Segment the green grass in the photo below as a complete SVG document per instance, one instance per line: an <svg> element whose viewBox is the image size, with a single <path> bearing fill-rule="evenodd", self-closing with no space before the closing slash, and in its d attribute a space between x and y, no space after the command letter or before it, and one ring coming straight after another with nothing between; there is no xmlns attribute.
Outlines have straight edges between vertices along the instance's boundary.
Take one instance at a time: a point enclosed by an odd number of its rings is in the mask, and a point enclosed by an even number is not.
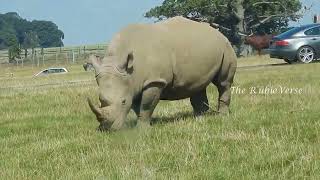
<svg viewBox="0 0 320 180"><path fill-rule="evenodd" d="M232 95L231 116L222 116L210 114L199 118L192 117L192 109L188 100L172 102L161 101L154 113L156 122L150 129L140 130L133 128L114 133L100 133L94 130L98 124L86 103L87 96L97 99L97 87L92 73L83 71L80 64L68 65L69 74L35 78L31 77L38 69L27 67L23 68L9 67L1 69L0 82L0 179L7 179L320 179L320 83L320 63L306 65L278 66L273 67L246 69L238 69L234 85L243 89L271 86L275 87L302 88L303 93L298 95L282 94L269 95L244 93ZM208 93L212 108L216 105L217 93L214 86L210 86ZM257 64L263 58L267 61L274 61L263 57L255 57L247 62L243 59L239 60L239 64ZM134 113L130 113L127 120L131 122L135 120ZM14 77L5 77L4 72L14 72ZM66 84L70 81L85 81L82 83ZM60 82L65 84L56 85Z"/></svg>

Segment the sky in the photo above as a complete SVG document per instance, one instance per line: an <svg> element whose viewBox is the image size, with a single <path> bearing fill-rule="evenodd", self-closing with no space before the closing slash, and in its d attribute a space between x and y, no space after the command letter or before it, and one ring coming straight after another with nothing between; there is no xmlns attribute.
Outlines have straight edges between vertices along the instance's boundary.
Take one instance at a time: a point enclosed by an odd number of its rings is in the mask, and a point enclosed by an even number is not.
<svg viewBox="0 0 320 180"><path fill-rule="evenodd" d="M150 23L155 20L144 18L144 13L148 11L151 8L161 4L164 0L0 0L0 13L17 12L22 17L28 20L48 20L54 22L64 32L65 36L64 43L66 46L75 45L106 43L112 38L112 36L122 28L129 24L136 23ZM294 23L290 23L290 25L295 25L311 23L314 15L317 11L320 16L320 0L302 0L303 3L308 6L313 3L312 9L298 22Z"/></svg>
<svg viewBox="0 0 320 180"><path fill-rule="evenodd" d="M304 14L304 17L297 22L291 22L290 25L295 25L295 26L304 24L313 23L313 18L315 14L316 14L320 15L320 0L301 0L302 4L306 6L307 7L311 7L311 9Z"/></svg>

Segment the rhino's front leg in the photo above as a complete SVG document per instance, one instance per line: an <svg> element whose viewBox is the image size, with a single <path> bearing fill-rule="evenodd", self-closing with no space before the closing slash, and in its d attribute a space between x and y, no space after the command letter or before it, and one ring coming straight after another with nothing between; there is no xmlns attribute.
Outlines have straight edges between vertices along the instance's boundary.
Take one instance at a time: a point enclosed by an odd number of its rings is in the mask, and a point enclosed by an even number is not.
<svg viewBox="0 0 320 180"><path fill-rule="evenodd" d="M140 127L146 126L150 126L150 122L152 114L155 108L159 101L162 88L158 87L149 87L149 88L143 91L141 99L140 109L138 117L138 122L137 126Z"/></svg>

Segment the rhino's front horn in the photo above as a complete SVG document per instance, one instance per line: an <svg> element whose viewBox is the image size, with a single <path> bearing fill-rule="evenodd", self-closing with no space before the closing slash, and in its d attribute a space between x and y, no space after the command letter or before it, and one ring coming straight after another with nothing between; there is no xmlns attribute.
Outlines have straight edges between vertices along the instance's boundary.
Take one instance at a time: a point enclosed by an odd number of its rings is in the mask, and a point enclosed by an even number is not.
<svg viewBox="0 0 320 180"><path fill-rule="evenodd" d="M98 118L102 116L102 114L101 109L93 104L90 98L87 98L88 103L90 107L90 108L92 111L92 112L96 115L98 122L100 118Z"/></svg>

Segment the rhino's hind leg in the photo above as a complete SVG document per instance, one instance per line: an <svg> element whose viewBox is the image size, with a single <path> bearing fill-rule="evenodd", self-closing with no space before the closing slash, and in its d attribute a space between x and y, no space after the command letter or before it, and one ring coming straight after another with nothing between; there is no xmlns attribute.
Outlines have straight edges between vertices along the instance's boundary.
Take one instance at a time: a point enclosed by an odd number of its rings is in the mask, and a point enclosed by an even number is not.
<svg viewBox="0 0 320 180"><path fill-rule="evenodd" d="M220 82L217 86L219 94L218 103L218 111L219 113L228 114L230 110L229 109L229 108L231 97L230 83L225 84L227 85L222 85Z"/></svg>
<svg viewBox="0 0 320 180"><path fill-rule="evenodd" d="M220 71L212 81L212 82L217 88L219 93L218 104L218 109L217 109L219 113L228 114L230 113L229 107L231 99L231 88L236 70L237 65L236 64L236 57L234 53L232 52L226 52L224 55L223 63L221 67Z"/></svg>
<svg viewBox="0 0 320 180"><path fill-rule="evenodd" d="M197 93L190 97L190 101L194 111L194 115L198 116L203 114L209 110L209 103L207 98L206 89L203 90Z"/></svg>

